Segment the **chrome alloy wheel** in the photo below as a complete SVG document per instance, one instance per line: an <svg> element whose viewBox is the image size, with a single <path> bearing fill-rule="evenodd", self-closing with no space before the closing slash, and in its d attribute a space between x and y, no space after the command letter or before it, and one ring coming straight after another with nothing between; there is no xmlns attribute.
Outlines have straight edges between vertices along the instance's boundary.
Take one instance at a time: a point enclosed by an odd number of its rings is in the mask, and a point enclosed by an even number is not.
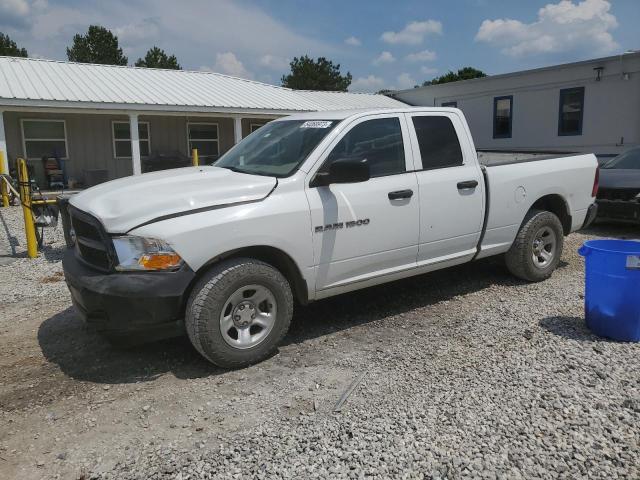
<svg viewBox="0 0 640 480"><path fill-rule="evenodd" d="M556 233L549 226L544 226L537 231L534 237L532 248L532 256L534 264L537 268L546 268L553 260L556 254L556 248L557 242Z"/></svg>
<svg viewBox="0 0 640 480"><path fill-rule="evenodd" d="M248 349L261 343L268 335L275 324L277 312L277 305L273 293L263 285L247 285L236 290L226 301L220 317L220 330L226 343L237 349Z"/></svg>

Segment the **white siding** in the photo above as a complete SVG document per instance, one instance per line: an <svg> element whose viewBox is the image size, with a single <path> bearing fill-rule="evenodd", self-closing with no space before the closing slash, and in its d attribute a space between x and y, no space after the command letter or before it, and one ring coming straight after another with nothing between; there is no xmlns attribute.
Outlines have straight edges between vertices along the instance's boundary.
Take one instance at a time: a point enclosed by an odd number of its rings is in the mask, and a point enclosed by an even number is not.
<svg viewBox="0 0 640 480"><path fill-rule="evenodd" d="M456 101L458 107L465 113L477 148L498 149L537 149L582 151L600 154L616 154L631 146L640 144L640 52L614 57L480 79L425 87L397 92L394 97L413 105L441 106L443 102ZM558 124L560 89L585 86L585 93L582 136L558 136ZM493 98L504 95L513 95L513 113L512 138L493 139ZM601 81L596 81L596 72L593 68L603 66ZM625 145L619 145L623 137Z"/></svg>

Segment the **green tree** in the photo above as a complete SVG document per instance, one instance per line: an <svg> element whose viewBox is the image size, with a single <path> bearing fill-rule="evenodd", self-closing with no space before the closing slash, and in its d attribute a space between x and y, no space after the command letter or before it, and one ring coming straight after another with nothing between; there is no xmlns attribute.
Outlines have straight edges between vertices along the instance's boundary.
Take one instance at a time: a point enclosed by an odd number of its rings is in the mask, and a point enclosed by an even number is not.
<svg viewBox="0 0 640 480"><path fill-rule="evenodd" d="M447 83L476 78L486 77L488 75L480 70L471 67L464 67L456 72L450 71L444 75L435 78L429 81L424 81L423 86Z"/></svg>
<svg viewBox="0 0 640 480"><path fill-rule="evenodd" d="M19 48L15 42L7 35L1 32L0 33L0 56L28 57L27 49L23 48Z"/></svg>
<svg viewBox="0 0 640 480"><path fill-rule="evenodd" d="M299 58L295 57L290 63L291 74L283 75L281 80L282 86L294 89L309 90L334 91L346 91L352 81L352 75L348 72L343 76L340 71L340 64L335 64L324 57L319 57L316 61L306 55Z"/></svg>
<svg viewBox="0 0 640 480"><path fill-rule="evenodd" d="M155 46L148 50L144 58L140 58L135 62L135 66L140 67L153 68L170 69L181 70L181 66L179 64L175 55L168 56L165 51L156 46Z"/></svg>
<svg viewBox="0 0 640 480"><path fill-rule="evenodd" d="M73 37L73 44L71 48L67 47L67 56L70 61L111 65L127 65L128 60L119 46L118 39L112 32L101 26L95 25L91 25L85 35L77 34Z"/></svg>

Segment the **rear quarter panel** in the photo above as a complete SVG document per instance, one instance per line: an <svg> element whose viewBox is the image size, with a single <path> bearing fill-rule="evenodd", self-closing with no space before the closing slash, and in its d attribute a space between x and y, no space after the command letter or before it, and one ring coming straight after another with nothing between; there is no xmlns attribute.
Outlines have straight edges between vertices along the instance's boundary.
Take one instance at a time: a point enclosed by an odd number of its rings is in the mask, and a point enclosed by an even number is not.
<svg viewBox="0 0 640 480"><path fill-rule="evenodd" d="M526 214L537 200L547 195L555 194L561 196L567 204L572 220L571 232L579 229L583 224L588 207L596 200L591 196L597 163L596 156L588 154L487 167L489 198L489 211L486 230L478 258L506 252L510 247Z"/></svg>

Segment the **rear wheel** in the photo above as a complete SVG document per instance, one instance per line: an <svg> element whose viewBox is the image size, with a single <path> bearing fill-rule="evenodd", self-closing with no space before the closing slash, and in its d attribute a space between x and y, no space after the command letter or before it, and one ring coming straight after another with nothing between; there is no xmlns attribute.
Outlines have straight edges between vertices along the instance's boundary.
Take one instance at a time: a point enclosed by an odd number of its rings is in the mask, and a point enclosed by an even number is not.
<svg viewBox="0 0 640 480"><path fill-rule="evenodd" d="M517 277L528 281L537 282L549 278L558 265L562 253L564 237L562 224L556 215L547 211L531 210L527 215L510 249L505 256L507 266L511 273Z"/></svg>
<svg viewBox="0 0 640 480"><path fill-rule="evenodd" d="M293 299L289 283L278 270L267 264L253 259L238 258L225 261L213 267L196 285L188 301L185 322L188 335L196 350L213 363L224 368L238 368L259 362L274 353L289 327L293 310Z"/></svg>

